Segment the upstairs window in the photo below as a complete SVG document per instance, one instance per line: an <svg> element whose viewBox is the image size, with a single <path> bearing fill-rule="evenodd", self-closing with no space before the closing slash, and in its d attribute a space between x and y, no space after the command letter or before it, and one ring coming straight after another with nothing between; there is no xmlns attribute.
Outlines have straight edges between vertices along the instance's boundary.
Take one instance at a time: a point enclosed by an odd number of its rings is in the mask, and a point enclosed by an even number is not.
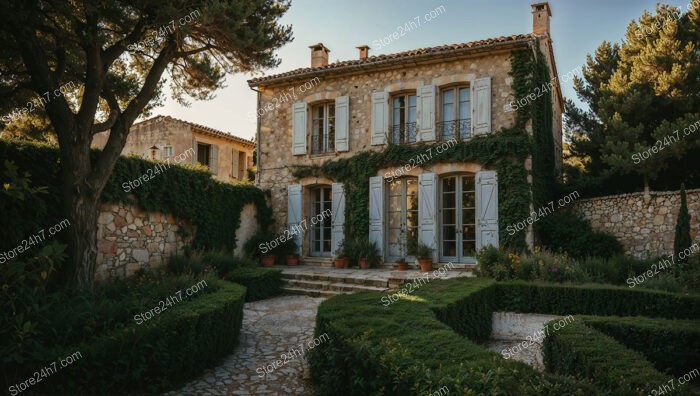
<svg viewBox="0 0 700 396"><path fill-rule="evenodd" d="M391 143L396 144L407 144L417 142L417 121L416 117L417 97L415 93L406 93L408 94L395 95L392 99L392 120L389 133Z"/></svg>
<svg viewBox="0 0 700 396"><path fill-rule="evenodd" d="M471 137L471 92L469 87L453 87L441 90L441 123L439 121L437 130L438 138L443 140L458 139L467 139Z"/></svg>
<svg viewBox="0 0 700 396"><path fill-rule="evenodd" d="M211 167L211 147L209 144L205 144L197 143L197 162L202 165L209 167Z"/></svg>
<svg viewBox="0 0 700 396"><path fill-rule="evenodd" d="M333 152L335 148L335 103L329 102L312 106L312 138L311 142L312 150L312 154Z"/></svg>

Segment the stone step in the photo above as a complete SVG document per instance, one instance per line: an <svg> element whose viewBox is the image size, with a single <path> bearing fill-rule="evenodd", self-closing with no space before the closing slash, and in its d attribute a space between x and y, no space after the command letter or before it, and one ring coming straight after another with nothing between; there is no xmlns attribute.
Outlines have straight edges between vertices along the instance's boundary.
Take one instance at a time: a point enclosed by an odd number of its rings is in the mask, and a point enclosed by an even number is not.
<svg viewBox="0 0 700 396"><path fill-rule="evenodd" d="M324 297L329 298L341 294L345 293L328 290L318 290L283 286L281 289L284 294L300 295L304 295L314 297Z"/></svg>
<svg viewBox="0 0 700 396"><path fill-rule="evenodd" d="M329 268L333 267L333 259L326 257L302 257L300 261L303 265L316 266L320 267Z"/></svg>
<svg viewBox="0 0 700 396"><path fill-rule="evenodd" d="M336 274L331 272L325 273L288 273L282 272L282 279L292 279L300 281L326 282L341 283L366 286L387 288L388 283L386 278L375 277L374 279L369 273L366 277L350 277L345 274L340 273Z"/></svg>
<svg viewBox="0 0 700 396"><path fill-rule="evenodd" d="M358 285L345 283L330 283L330 290L338 292L349 292L368 291L372 291L383 292L389 289L386 287L379 287Z"/></svg>

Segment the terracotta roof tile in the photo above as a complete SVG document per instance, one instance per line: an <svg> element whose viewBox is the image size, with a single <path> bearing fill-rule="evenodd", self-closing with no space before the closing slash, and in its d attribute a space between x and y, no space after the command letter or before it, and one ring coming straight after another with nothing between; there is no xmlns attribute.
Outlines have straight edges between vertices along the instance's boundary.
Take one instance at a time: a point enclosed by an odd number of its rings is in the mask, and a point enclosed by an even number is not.
<svg viewBox="0 0 700 396"><path fill-rule="evenodd" d="M248 83L251 87L294 78L300 76L315 74L324 74L343 71L355 67L369 66L405 60L418 57L436 56L446 54L467 52L471 50L488 48L510 43L527 42L535 40L539 36L530 33L508 36L504 36L475 41L470 42L415 49L403 52L370 56L364 59L357 59L341 61L337 61L331 64L314 68L300 68L290 71L273 75L250 79Z"/></svg>

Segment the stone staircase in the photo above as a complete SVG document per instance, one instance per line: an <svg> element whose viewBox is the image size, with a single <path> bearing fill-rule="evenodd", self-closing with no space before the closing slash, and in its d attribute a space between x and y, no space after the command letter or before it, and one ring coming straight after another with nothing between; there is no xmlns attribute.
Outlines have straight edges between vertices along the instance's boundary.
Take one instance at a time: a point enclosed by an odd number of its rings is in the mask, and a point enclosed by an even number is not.
<svg viewBox="0 0 700 396"><path fill-rule="evenodd" d="M382 268L365 270L355 269L335 269L326 265L320 266L316 263L311 264L305 259L304 265L292 267L282 267L283 291L286 294L306 295L316 297L331 297L335 295L364 291L384 291L398 288L405 283L428 276L434 279L433 273L423 273L417 270L399 271L389 268ZM458 267L454 266L448 271L444 271L440 278L469 277L473 275L470 267Z"/></svg>

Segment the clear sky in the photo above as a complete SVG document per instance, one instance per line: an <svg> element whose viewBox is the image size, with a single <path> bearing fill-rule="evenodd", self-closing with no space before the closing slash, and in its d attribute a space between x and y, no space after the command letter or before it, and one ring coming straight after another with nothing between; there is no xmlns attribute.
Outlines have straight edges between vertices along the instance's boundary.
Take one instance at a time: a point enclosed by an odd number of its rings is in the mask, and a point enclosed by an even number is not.
<svg viewBox="0 0 700 396"><path fill-rule="evenodd" d="M530 5L538 1L516 0L292 0L292 6L282 20L283 24L293 26L294 40L278 51L281 62L277 69L265 71L266 76L311 65L309 45L321 42L331 50L329 62L358 58L356 46L380 41L418 16L422 19L421 25L379 49L370 49L370 54L393 53L417 48L472 41L499 36L532 32L532 19ZM551 0L550 4L552 11L551 27L556 61L564 96L570 98L576 97L571 82L563 82L563 75L581 66L585 61L586 54L592 52L604 40L620 42L630 20L640 17L644 9L654 11L656 0ZM256 94L250 90L246 82L252 76L239 74L227 77L227 87L218 91L216 97L209 101L191 101L191 107L182 107L168 97L163 107L156 109L153 114L163 114L194 122L250 139L254 136L255 128ZM665 3L682 7L684 13L690 0L670 0ZM433 15L442 14L425 23L424 15L443 6L444 12L436 11Z"/></svg>

